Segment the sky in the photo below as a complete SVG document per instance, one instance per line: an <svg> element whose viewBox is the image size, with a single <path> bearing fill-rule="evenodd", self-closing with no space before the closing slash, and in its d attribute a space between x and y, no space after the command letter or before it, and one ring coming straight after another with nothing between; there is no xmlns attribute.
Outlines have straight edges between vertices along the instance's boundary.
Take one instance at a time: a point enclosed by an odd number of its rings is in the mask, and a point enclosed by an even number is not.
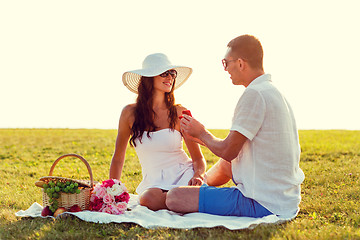
<svg viewBox="0 0 360 240"><path fill-rule="evenodd" d="M208 128L230 129L234 109L245 87L232 85L229 75L222 67L221 60L225 56L227 42L242 34L252 34L261 41L264 51L264 71L272 75L272 80L289 101L293 109L299 129L360 129L359 95L360 79L358 74L360 50L359 11L360 4L358 0L331 1L316 0L291 1L285 0L261 1L225 0L221 1L189 0L176 1L168 0L121 1L65 0L61 1L37 0L0 1L0 128L87 128L116 129L122 109L128 104L135 102L136 94L130 92L123 84L121 79L123 72L141 68L142 62L147 55L158 52L165 53L173 64L192 67L194 72L187 82L175 92L176 102L191 110L192 114Z"/></svg>

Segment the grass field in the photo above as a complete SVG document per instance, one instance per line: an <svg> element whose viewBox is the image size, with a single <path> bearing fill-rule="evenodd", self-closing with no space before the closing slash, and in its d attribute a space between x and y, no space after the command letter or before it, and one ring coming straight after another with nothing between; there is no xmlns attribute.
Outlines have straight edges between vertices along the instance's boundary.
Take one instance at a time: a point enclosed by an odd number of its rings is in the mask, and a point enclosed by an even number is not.
<svg viewBox="0 0 360 240"><path fill-rule="evenodd" d="M231 231L221 227L209 229L205 228L200 228L189 230L179 230L164 228L147 230L135 224L99 224L84 222L75 218L58 219L54 221L47 219L18 218L14 215L17 211L26 209L34 202L42 203L42 196L40 190L33 183L43 176L47 176L51 165L58 156L68 153L75 153L81 155L87 159L91 166L95 180L100 181L108 179L108 172L116 136L116 130L84 130L62 129L0 129L0 239L149 239L153 238L158 239L360 239L360 131L320 130L306 130L300 131L300 139L302 151L300 167L305 171L306 178L302 186L302 194L301 211L295 220L284 224L259 226L252 230ZM128 148L126 161L121 181L125 183L130 192L134 193L135 189L141 178L141 169L137 158L134 149ZM89 178L86 168L79 160L69 158L59 162L54 171L54 175L82 179ZM213 156L207 149L203 148L203 152L210 167L217 161L217 157ZM224 137L229 133L225 130L212 130L217 137Z"/></svg>

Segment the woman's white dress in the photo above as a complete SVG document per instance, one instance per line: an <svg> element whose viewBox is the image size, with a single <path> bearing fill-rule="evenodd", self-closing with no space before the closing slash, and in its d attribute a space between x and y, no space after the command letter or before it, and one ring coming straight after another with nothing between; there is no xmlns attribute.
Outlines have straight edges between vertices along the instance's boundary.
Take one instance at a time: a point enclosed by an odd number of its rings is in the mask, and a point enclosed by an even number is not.
<svg viewBox="0 0 360 240"><path fill-rule="evenodd" d="M169 190L175 187L188 185L189 180L193 177L194 173L192 161L191 161L183 149L183 143L181 133L178 131L167 128L154 132L150 132L150 138L147 137L147 132L144 132L141 142L136 138L136 145L135 149L139 159L142 169L142 174L143 178L136 191L139 195L148 188L160 188L165 190Z"/></svg>

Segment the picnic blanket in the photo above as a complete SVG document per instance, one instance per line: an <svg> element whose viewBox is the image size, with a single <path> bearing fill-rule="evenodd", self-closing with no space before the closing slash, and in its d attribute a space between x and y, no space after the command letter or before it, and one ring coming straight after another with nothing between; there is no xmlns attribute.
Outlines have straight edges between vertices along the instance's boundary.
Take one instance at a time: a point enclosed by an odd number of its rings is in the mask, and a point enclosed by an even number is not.
<svg viewBox="0 0 360 240"><path fill-rule="evenodd" d="M57 217L63 217L67 214L73 215L84 221L98 223L135 223L145 228L151 229L155 228L164 227L179 229L188 229L201 227L204 228L209 228L221 226L231 230L236 230L249 228L252 229L261 224L279 224L292 219L288 219L280 218L275 215L271 215L261 218L240 217L230 216L219 216L202 213L179 214L168 210L153 211L143 206L139 205L138 199L138 195L129 194L131 197L128 206L130 210L121 215L114 215L106 213L88 211L74 212L67 212ZM26 210L20 210L14 214L18 217L40 217L45 218L41 216L42 206L35 202ZM47 218L54 218L49 216Z"/></svg>

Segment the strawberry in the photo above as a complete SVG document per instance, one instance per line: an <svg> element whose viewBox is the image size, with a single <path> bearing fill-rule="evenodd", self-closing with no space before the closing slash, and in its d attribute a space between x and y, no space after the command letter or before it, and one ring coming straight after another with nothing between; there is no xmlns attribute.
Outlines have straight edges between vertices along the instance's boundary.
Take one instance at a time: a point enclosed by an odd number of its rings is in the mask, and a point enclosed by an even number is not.
<svg viewBox="0 0 360 240"><path fill-rule="evenodd" d="M185 110L181 112L183 113L181 114L186 114L192 117L191 111L189 110Z"/></svg>
<svg viewBox="0 0 360 240"><path fill-rule="evenodd" d="M74 205L68 210L71 212L77 212L82 211L80 207L78 206L80 205Z"/></svg>
<svg viewBox="0 0 360 240"><path fill-rule="evenodd" d="M183 113L181 114L185 114L191 116L192 117L191 111L189 110L185 110L181 112ZM181 120L183 117L182 115L178 117L180 118L179 119Z"/></svg>

